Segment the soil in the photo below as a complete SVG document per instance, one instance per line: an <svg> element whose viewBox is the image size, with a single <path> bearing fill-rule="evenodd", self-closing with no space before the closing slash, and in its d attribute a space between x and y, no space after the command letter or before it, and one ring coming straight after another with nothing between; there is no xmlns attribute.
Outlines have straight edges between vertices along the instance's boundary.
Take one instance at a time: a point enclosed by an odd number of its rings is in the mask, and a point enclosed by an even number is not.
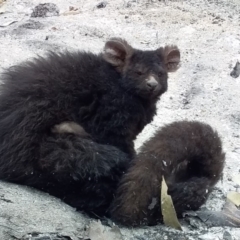
<svg viewBox="0 0 240 240"><path fill-rule="evenodd" d="M198 120L208 123L216 129L222 138L226 157L226 164L222 181L218 183L205 206L211 210L220 210L225 202L227 193L231 191L239 191L238 185L231 180L233 176L240 173L240 77L233 78L230 74L240 57L240 1L202 0L173 1L141 0L130 1L118 0L111 1L81 0L50 0L51 10L48 14L33 9L40 3L46 2L38 0L31 1L13 0L7 0L3 12L0 16L0 67L4 68L33 57L37 54L43 55L47 50L81 49L99 52L108 38L115 36L124 38L134 47L144 49L153 49L168 44L175 44L181 49L181 68L175 73L169 75L169 90L161 99L158 104L158 112L152 123L145 128L136 141L136 149L153 134L155 130L167 123L178 120ZM33 232L52 233L60 231L63 235L44 239L84 239L83 234L85 228L89 223L89 219L78 213L74 212L71 208L51 197L36 193L31 190L0 182L0 188L4 194L4 200L8 195L12 202L7 202L0 199L0 206L7 206L0 210L0 226L5 225L0 231L1 239L43 239L40 235L26 235ZM240 228L214 227L208 229L204 225L197 223L192 219L184 228L181 233L163 226L147 227L136 229L120 228L122 239L181 239L240 239ZM38 208L42 205L54 208L53 214L49 214L49 208ZM12 224L18 222L18 235L15 228ZM26 200L31 210L29 213L26 208ZM69 6L72 12L69 13Z"/></svg>

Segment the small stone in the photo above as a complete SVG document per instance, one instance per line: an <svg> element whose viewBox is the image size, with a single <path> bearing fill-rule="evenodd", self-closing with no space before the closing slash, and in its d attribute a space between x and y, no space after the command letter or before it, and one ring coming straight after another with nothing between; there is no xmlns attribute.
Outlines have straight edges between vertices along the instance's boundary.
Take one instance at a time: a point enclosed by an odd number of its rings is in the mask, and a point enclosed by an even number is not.
<svg viewBox="0 0 240 240"><path fill-rule="evenodd" d="M37 21L29 20L29 21L21 25L20 28L31 29L43 29L44 27L45 26L41 23Z"/></svg>
<svg viewBox="0 0 240 240"><path fill-rule="evenodd" d="M107 2L106 1L102 1L104 2L101 2L97 4L97 8L105 8L107 6Z"/></svg>
<svg viewBox="0 0 240 240"><path fill-rule="evenodd" d="M50 3L43 3L45 4L40 4L36 6L33 10L32 15L31 13L31 17L35 18L40 17L46 17L59 16L59 9L56 4Z"/></svg>
<svg viewBox="0 0 240 240"><path fill-rule="evenodd" d="M240 73L240 63L238 60L237 62L230 74L231 77L235 78L239 77Z"/></svg>
<svg viewBox="0 0 240 240"><path fill-rule="evenodd" d="M227 231L226 230L223 234L223 240L232 240L232 238L231 234Z"/></svg>

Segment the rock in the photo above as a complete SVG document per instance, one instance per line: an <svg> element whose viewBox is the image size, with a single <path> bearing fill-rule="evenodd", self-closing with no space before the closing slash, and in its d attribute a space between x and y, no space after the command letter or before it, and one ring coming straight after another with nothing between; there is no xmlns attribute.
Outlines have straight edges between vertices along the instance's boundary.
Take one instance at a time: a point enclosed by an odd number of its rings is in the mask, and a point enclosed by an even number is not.
<svg viewBox="0 0 240 240"><path fill-rule="evenodd" d="M56 4L50 3L43 3L45 4L40 4L36 6L33 10L32 15L31 13L31 17L35 18L38 17L46 17L59 16L59 9Z"/></svg>
<svg viewBox="0 0 240 240"><path fill-rule="evenodd" d="M105 8L106 7L108 3L106 1L102 1L104 2L101 2L97 4L97 8L101 9L99 8Z"/></svg>
<svg viewBox="0 0 240 240"><path fill-rule="evenodd" d="M223 234L223 240L232 240L232 238L231 234L227 231L226 230Z"/></svg>
<svg viewBox="0 0 240 240"><path fill-rule="evenodd" d="M236 64L230 74L231 77L235 78L239 77L240 73L240 62L238 61L237 60Z"/></svg>
<svg viewBox="0 0 240 240"><path fill-rule="evenodd" d="M42 29L44 28L44 24L40 23L42 22L36 21L29 20L29 21L19 26L20 28L31 29Z"/></svg>

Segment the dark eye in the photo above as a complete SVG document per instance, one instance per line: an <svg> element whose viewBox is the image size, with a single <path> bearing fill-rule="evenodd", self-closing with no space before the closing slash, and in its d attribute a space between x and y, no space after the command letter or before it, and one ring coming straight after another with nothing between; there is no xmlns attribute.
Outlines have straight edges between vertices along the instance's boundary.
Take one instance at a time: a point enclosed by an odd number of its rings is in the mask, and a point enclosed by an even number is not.
<svg viewBox="0 0 240 240"><path fill-rule="evenodd" d="M159 71L161 72L158 72L158 76L160 77L163 76L163 72Z"/></svg>
<svg viewBox="0 0 240 240"><path fill-rule="evenodd" d="M135 73L140 76L143 75L143 72L139 71L136 71Z"/></svg>

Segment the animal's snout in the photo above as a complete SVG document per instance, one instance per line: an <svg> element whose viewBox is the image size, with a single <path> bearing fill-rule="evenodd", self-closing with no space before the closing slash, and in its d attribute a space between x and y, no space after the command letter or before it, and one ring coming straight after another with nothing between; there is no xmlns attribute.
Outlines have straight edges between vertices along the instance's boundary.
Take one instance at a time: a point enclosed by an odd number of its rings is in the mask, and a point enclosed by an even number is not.
<svg viewBox="0 0 240 240"><path fill-rule="evenodd" d="M158 83L154 77L152 76L150 77L148 78L150 79L147 79L146 85L148 89L152 91L157 87Z"/></svg>

